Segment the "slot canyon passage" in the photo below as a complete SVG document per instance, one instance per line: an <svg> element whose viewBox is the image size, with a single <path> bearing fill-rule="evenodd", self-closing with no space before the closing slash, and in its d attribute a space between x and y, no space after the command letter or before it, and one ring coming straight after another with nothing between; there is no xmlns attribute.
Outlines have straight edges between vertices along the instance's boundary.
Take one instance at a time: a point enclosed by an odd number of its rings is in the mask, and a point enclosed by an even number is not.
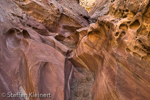
<svg viewBox="0 0 150 100"><path fill-rule="evenodd" d="M80 0L0 0L0 100L150 100L150 23L150 0L96 0L93 7L88 13L80 4ZM50 94L50 97L36 96L32 94ZM27 96L16 95L20 93Z"/></svg>

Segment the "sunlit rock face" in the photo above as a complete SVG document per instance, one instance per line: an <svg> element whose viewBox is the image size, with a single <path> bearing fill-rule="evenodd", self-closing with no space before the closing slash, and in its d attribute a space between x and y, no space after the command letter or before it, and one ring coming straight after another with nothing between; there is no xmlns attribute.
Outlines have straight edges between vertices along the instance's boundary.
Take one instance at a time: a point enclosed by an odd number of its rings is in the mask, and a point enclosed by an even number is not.
<svg viewBox="0 0 150 100"><path fill-rule="evenodd" d="M95 82L92 88L93 100L149 100L150 98L150 72L150 30L149 26L150 18L150 7L149 0L110 0L112 1L106 0L99 0L95 3L97 4L91 11L91 19L95 19L96 23L90 24L88 28L83 28L78 31L79 34L87 33L81 37L82 39L79 41L78 46L70 55L70 60L74 66L78 66L87 68L95 73Z"/></svg>
<svg viewBox="0 0 150 100"><path fill-rule="evenodd" d="M80 0L80 5L84 7L87 11L89 11L94 7L95 3L96 0Z"/></svg>

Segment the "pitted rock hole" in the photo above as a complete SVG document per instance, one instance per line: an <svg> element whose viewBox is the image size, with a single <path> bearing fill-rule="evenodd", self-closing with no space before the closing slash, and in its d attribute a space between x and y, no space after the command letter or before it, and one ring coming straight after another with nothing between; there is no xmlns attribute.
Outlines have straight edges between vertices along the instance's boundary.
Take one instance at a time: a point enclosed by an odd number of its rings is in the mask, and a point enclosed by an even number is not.
<svg viewBox="0 0 150 100"><path fill-rule="evenodd" d="M140 22L137 20L135 20L130 26L131 29L135 29L139 27L140 26Z"/></svg>

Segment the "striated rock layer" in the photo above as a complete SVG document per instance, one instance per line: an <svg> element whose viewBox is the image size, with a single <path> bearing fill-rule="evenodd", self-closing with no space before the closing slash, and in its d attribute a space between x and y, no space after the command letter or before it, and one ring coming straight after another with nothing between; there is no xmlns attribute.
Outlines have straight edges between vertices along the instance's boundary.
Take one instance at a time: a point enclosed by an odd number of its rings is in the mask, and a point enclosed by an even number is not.
<svg viewBox="0 0 150 100"><path fill-rule="evenodd" d="M96 23L91 24L86 30L86 35L82 37L82 39L77 47L71 54L69 58L74 65L75 66L79 66L87 68L95 73L95 82L92 89L93 100L150 100L150 86L149 88L150 81L150 73L149 75L150 67L150 41L149 34L150 36L149 29L149 0L140 1L138 0L114 0L109 8L109 12L102 16L98 18ZM98 15L96 10L95 12L93 7L93 15L90 16ZM109 2L104 0L103 2ZM101 0L96 2L102 2ZM104 11L99 11L102 12Z"/></svg>
<svg viewBox="0 0 150 100"><path fill-rule="evenodd" d="M78 0L0 0L0 81L0 94L9 92L14 94L20 92L25 95L29 95L32 92L36 94L51 94L51 98L44 98L40 97L36 98L26 98L28 100L96 100L149 100L150 98L150 55L150 30L149 26L150 16L150 0L96 0L94 8L88 13L84 8L80 6ZM0 96L0 100L19 100L25 99L17 97L9 98Z"/></svg>
<svg viewBox="0 0 150 100"><path fill-rule="evenodd" d="M9 93L15 94L19 92L29 97L30 93L38 94L38 93L42 94L46 94L50 93L52 98L39 98L41 97L35 98L26 98L26 100L69 100L70 90L70 84L73 76L74 68L72 64L65 57L67 53L71 48L67 47L56 40L63 40L66 36L71 34L73 32L78 28L83 27L88 25L88 19L83 18L88 16L86 10L79 6L78 3L77 1L66 1L66 3L63 1L48 1L44 0L40 1L32 0L26 0L22 1L14 0L15 1L9 0L0 0L0 93L6 93L11 92ZM10 98L0 96L0 100L20 100L19 96ZM69 5L70 2L79 7L72 12L71 7L73 7ZM79 12L79 9L81 9L82 12Z"/></svg>

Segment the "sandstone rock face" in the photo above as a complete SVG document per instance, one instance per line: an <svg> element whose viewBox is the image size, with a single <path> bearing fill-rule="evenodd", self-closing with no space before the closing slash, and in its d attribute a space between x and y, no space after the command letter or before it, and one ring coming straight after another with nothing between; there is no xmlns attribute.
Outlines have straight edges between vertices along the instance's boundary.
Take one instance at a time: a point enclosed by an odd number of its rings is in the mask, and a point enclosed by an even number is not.
<svg viewBox="0 0 150 100"><path fill-rule="evenodd" d="M78 0L0 0L0 81L0 94L9 92L14 94L20 92L29 96L30 92L45 94L50 93L51 97L44 98L40 97L36 98L26 98L28 100L150 100L150 66L150 27L149 23L150 19L150 0L96 0L95 5L89 13L84 8L80 6ZM0 100L21 100L25 99L17 97L9 98L0 96Z"/></svg>
<svg viewBox="0 0 150 100"><path fill-rule="evenodd" d="M150 82L150 76L149 72L150 68L150 58L149 54L150 50L149 29L149 0L140 1L138 0L115 0L109 8L109 12L102 16L98 18L97 22L90 25L87 29L87 34L83 37L78 46L70 55L70 59L74 66L79 66L87 68L95 73L95 82L92 89L93 100L150 100L150 94L149 96L150 88L149 86ZM92 17L95 15L94 8ZM105 3L110 1L103 0L106 2ZM101 0L96 2L102 2ZM103 10L99 11L103 13Z"/></svg>
<svg viewBox="0 0 150 100"><path fill-rule="evenodd" d="M21 8L30 16L34 19L40 22L50 31L56 33L58 33L66 37L76 30L77 29L88 25L88 15L87 11L81 7L78 3L78 0L26 0L20 1L18 0L14 2L19 5L20 9ZM87 19L85 19L86 17ZM45 34L46 36L46 33Z"/></svg>
<svg viewBox="0 0 150 100"><path fill-rule="evenodd" d="M95 6L93 7L89 13L90 16L92 21L95 22L97 21L98 17L103 16L109 12L109 8L112 3L114 0L96 0L95 2ZM119 1L118 0L118 2L119 2Z"/></svg>
<svg viewBox="0 0 150 100"><path fill-rule="evenodd" d="M29 96L29 93L42 94L46 94L50 93L52 98L30 98L26 100L69 100L70 90L70 85L73 74L73 66L65 57L70 48L62 44L55 39L59 39L63 38L75 30L80 27L87 26L88 24L88 20L83 18L83 16L87 17L87 12L83 9L79 10L83 12L78 12L78 10L74 13L70 9L72 8L67 7L63 1L59 1L60 3L53 1L44 1L26 0L22 1L2 0L0 2L0 81L0 94L9 92L14 94L19 92L25 94ZM15 97L9 98L0 96L0 100L20 100L20 97ZM67 1L69 2L73 2L73 4L78 6L77 1ZM59 32L61 38L57 36L59 36L57 32ZM80 6L77 8L80 9ZM23 97L21 100L24 100Z"/></svg>

